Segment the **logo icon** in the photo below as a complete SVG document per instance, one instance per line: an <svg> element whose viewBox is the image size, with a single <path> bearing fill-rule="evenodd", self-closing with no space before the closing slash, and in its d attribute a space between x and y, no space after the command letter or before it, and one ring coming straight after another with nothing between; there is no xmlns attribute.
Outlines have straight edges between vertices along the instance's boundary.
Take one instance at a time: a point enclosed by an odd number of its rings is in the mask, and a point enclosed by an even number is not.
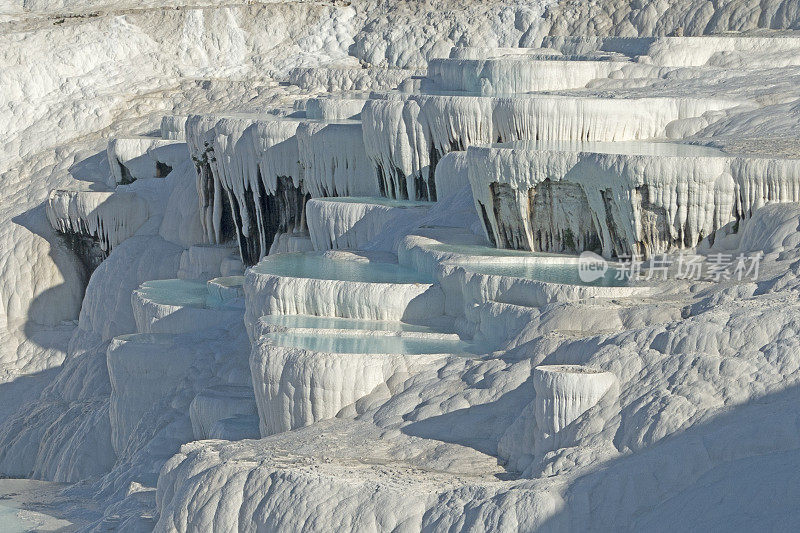
<svg viewBox="0 0 800 533"><path fill-rule="evenodd" d="M585 251L580 254L578 265L578 272L580 280L585 283L590 283L602 278L608 269L608 264L606 260L597 254L590 251Z"/></svg>

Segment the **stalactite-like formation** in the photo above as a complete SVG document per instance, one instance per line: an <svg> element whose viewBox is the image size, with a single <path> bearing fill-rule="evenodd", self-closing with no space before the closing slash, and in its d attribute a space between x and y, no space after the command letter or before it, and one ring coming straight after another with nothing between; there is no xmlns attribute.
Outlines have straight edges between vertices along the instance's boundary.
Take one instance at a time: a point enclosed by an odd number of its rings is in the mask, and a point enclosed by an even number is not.
<svg viewBox="0 0 800 533"><path fill-rule="evenodd" d="M63 236L68 245L76 254L86 268L87 274L91 274L94 270L108 255L115 246L134 234L150 216L146 202L132 192L107 192L55 190L50 193L46 206L46 213L51 226Z"/></svg>
<svg viewBox="0 0 800 533"><path fill-rule="evenodd" d="M591 141L627 141L665 136L667 125L674 121L699 116L706 112L730 108L742 103L735 100L703 98L631 98L609 99L594 97L570 97L543 95L523 95L511 97L427 94L393 95L368 101L362 111L366 153L373 162L381 182L381 194L394 198L436 199L435 174L437 164L445 154L473 146L521 140L586 142Z"/></svg>
<svg viewBox="0 0 800 533"><path fill-rule="evenodd" d="M644 258L678 249L694 247L707 237L712 244L718 230L750 217L755 210L769 203L800 201L800 160L757 157L733 157L718 151L685 145L644 143L589 144L547 148L533 143L512 143L507 147L469 149L467 156L470 180L477 209L481 213L490 239L502 248L558 252L600 251L608 257L638 255Z"/></svg>

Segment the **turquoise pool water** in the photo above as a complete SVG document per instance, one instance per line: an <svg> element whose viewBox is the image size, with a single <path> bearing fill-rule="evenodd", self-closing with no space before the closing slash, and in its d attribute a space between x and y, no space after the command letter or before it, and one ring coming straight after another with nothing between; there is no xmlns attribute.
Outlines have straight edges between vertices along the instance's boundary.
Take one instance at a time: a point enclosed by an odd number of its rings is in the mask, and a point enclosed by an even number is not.
<svg viewBox="0 0 800 533"><path fill-rule="evenodd" d="M218 308L226 305L226 300L216 297L210 293L207 282L199 280L172 279L147 281L137 291L148 300L159 304L186 307L209 308ZM216 278L216 281L222 280L221 284L230 283L229 287L235 287L237 282L240 286L243 281L243 276L233 276L225 278Z"/></svg>
<svg viewBox="0 0 800 533"><path fill-rule="evenodd" d="M244 276L240 275L234 276L229 276L213 278L213 282L224 287L233 288L238 287L242 287L244 282Z"/></svg>
<svg viewBox="0 0 800 533"><path fill-rule="evenodd" d="M468 271L489 275L506 276L527 279L544 282L574 285L605 287L624 287L630 285L628 278L618 279L618 270L611 267L600 277L592 281L583 281L579 274L579 265L575 263L510 263L466 262L458 264Z"/></svg>
<svg viewBox="0 0 800 533"><path fill-rule="evenodd" d="M420 332L427 333L441 333L443 332L430 327L390 321L381 321L346 318L325 317L306 315L265 315L259 319L262 323L295 328L322 329L366 330Z"/></svg>
<svg viewBox="0 0 800 533"><path fill-rule="evenodd" d="M391 207L400 208L430 207L436 202L411 200L404 200L381 197L327 197L319 199L327 202L350 203L355 203L376 204Z"/></svg>
<svg viewBox="0 0 800 533"><path fill-rule="evenodd" d="M0 530L4 533L22 533L30 531L33 531L32 524L29 524L18 518L17 514L19 509L7 505L0 500Z"/></svg>
<svg viewBox="0 0 800 533"><path fill-rule="evenodd" d="M375 337L323 335L311 333L271 333L264 336L278 346L302 348L309 350L334 353L357 354L425 354L471 354L482 353L474 344L462 341L442 339L430 339L394 337Z"/></svg>
<svg viewBox="0 0 800 533"><path fill-rule="evenodd" d="M189 307L205 307L208 292L206 282L196 280L169 279L165 280L156 280L145 282L138 290L145 298L154 302L162 304Z"/></svg>
<svg viewBox="0 0 800 533"><path fill-rule="evenodd" d="M331 258L317 252L303 252L279 254L267 257L252 268L253 273L268 274L287 277L379 283L433 283L430 277L396 263L376 262L365 262Z"/></svg>

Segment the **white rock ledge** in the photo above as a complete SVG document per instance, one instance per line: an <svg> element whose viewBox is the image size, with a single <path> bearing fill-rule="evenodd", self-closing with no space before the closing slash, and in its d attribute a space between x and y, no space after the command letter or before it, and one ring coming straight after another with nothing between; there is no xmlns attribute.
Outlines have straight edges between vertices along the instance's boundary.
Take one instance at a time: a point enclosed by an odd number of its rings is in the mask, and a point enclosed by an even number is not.
<svg viewBox="0 0 800 533"><path fill-rule="evenodd" d="M213 436L214 427L221 421L229 418L255 416L257 412L252 387L225 385L218 385L207 389L198 394L192 401L189 407L189 414L195 439L199 440L211 438L219 438Z"/></svg>
<svg viewBox="0 0 800 533"><path fill-rule="evenodd" d="M273 333L264 335L253 345L250 362L262 436L269 435L309 425L317 421L335 417L341 410L382 386L389 395L393 386L390 382L393 377L396 385L423 367L448 356L441 353L370 353L382 345L395 345L400 349L434 351L450 349L455 353L462 353L468 345L457 341L442 339L418 339L414 340L383 337L391 342L380 342L380 337L360 335L358 331L338 332L334 335L324 335L317 331L298 333L293 331L288 333ZM328 350L320 351L293 346L293 344L346 349L349 353L340 353Z"/></svg>
<svg viewBox="0 0 800 533"><path fill-rule="evenodd" d="M246 272L244 288L246 305L245 322L252 339L253 329L259 317L271 314L298 314L376 320L406 321L419 324L444 313L444 296L439 286L424 280L428 279L394 263L372 260L368 256L339 252L334 256L329 253L281 254L267 257ZM327 276L314 269L319 268L348 269L348 264L363 268L350 274L349 279L315 279L318 277L346 277L335 274ZM306 273L299 272L297 264L281 264L287 259L298 260L312 269ZM367 279L372 269L367 265L376 265L377 275L370 281L354 281L354 279Z"/></svg>
<svg viewBox="0 0 800 533"><path fill-rule="evenodd" d="M177 343L172 335L134 334L117 337L112 340L107 350L107 363L111 388L110 412L112 445L118 454L123 450L129 438L142 416L162 398L171 393L188 371L197 354L193 347L184 347Z"/></svg>
<svg viewBox="0 0 800 533"><path fill-rule="evenodd" d="M364 104L369 98L369 92L359 93L355 93L346 93L343 95L328 95L320 97L308 99L305 103L305 113L307 119L331 120L350 119L358 119Z"/></svg>
<svg viewBox="0 0 800 533"><path fill-rule="evenodd" d="M491 241L501 248L573 253L601 249L604 256L639 254L644 257L696 246L706 237L712 245L717 232L730 224L750 218L755 210L769 203L800 202L800 159L760 157L738 157L705 147L662 142L572 143L548 143L523 141L486 147L470 147L467 154L470 181L476 206Z"/></svg>
<svg viewBox="0 0 800 533"><path fill-rule="evenodd" d="M115 246L134 234L149 217L149 210L146 202L135 193L130 191L110 192L55 190L49 194L46 206L47 217L52 227L64 234L82 235L95 240L106 254Z"/></svg>
<svg viewBox="0 0 800 533"><path fill-rule="evenodd" d="M463 96L428 94L390 95L368 101L362 111L365 148L385 184L385 195L398 198L435 199L435 166L445 154L472 146L520 140L605 141L622 141L666 137L670 125L675 122L742 105L751 105L746 100L700 97L601 98L535 94L512 96ZM674 127L668 132L677 137L684 133L680 128Z"/></svg>
<svg viewBox="0 0 800 533"><path fill-rule="evenodd" d="M387 226L397 220L409 217L422 217L433 204L429 202L399 201L382 198L358 197L360 198L313 198L306 205L306 217L312 242L316 250L341 249L359 249L365 246Z"/></svg>
<svg viewBox="0 0 800 533"><path fill-rule="evenodd" d="M478 273L456 266L442 277L441 284L448 300L447 311L451 311L451 302L459 302L458 296L460 293L465 315L471 322L471 314L476 303L491 301L529 307L541 307L553 303L577 302L592 299L630 298L648 296L652 294L654 289L648 286L596 286L546 282L511 276Z"/></svg>
<svg viewBox="0 0 800 533"><path fill-rule="evenodd" d="M187 160L188 149L185 143L176 140L141 136L139 137L120 137L112 139L109 143L107 149L107 155L111 173L107 183L111 188L119 184L128 184L138 179L164 178L171 170Z"/></svg>
<svg viewBox="0 0 800 533"><path fill-rule="evenodd" d="M429 61L428 76L438 88L447 91L460 91L485 95L494 95L580 88L584 87L591 81L598 78L605 78L620 68L626 63L617 61L575 60L552 58L545 59L527 54L514 54L500 58L478 59L446 59L434 58Z"/></svg>

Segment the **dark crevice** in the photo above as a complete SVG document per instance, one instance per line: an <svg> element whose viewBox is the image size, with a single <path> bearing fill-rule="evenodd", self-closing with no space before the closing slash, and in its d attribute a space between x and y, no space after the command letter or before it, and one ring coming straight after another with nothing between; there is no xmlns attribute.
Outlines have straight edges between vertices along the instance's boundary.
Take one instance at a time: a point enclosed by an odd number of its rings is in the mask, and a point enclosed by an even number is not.
<svg viewBox="0 0 800 533"><path fill-rule="evenodd" d="M496 239L495 239L493 230L485 207L482 202L478 202L481 211L481 215L486 229L487 236L490 242L493 247L497 247Z"/></svg>
<svg viewBox="0 0 800 533"><path fill-rule="evenodd" d="M156 160L156 171L155 178L164 178L172 171L172 167L162 162Z"/></svg>

